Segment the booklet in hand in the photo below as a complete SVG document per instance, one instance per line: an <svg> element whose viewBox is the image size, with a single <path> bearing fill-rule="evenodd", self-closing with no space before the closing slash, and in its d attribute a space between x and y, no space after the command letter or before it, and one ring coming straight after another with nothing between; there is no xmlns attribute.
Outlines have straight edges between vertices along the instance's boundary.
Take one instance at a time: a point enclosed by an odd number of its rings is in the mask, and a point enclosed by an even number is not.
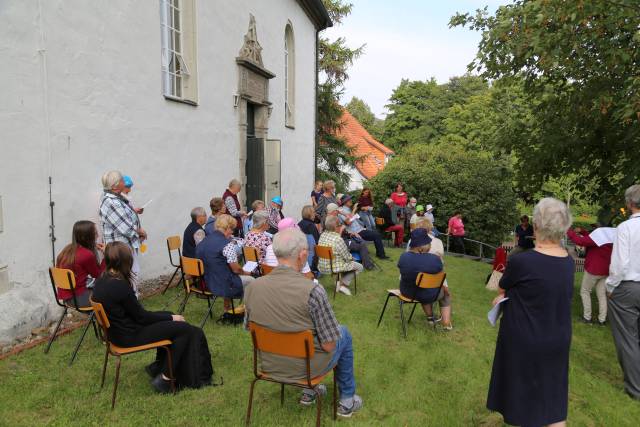
<svg viewBox="0 0 640 427"><path fill-rule="evenodd" d="M502 298L488 313L488 319L489 323L493 326L496 326L497 321L502 311L502 304L510 298Z"/></svg>

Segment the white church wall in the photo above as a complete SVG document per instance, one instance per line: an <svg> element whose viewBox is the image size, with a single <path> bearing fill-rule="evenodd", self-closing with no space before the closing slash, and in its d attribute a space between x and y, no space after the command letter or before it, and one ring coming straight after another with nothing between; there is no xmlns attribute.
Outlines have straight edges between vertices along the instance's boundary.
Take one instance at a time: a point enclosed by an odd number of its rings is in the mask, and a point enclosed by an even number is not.
<svg viewBox="0 0 640 427"><path fill-rule="evenodd" d="M315 91L315 28L296 1L196 1L197 21L199 106L165 100L161 90L159 2L153 1L118 0L107 2L87 2L79 0L53 0L44 2L10 1L3 4L0 16L0 48L7 66L0 67L0 88L4 96L0 108L0 193L3 205L3 230L0 234L0 267L6 263L12 288L0 296L0 344L51 319L52 293L46 272L52 260L49 234L48 175L52 177L57 252L69 242L72 224L78 219L96 220L102 172L118 169L134 178L133 199L138 205L154 199L140 219L149 236L149 251L141 260L144 279L169 272L165 237L183 232L192 206L207 206L211 197L221 195L230 179L238 176L239 118L232 99L238 88L238 67L235 62L252 12L255 17L265 66L276 74L269 87L273 111L269 121L269 138L282 140L282 189L286 213L297 218L313 183ZM284 127L284 30L288 19L293 23L296 55L296 128Z"/></svg>

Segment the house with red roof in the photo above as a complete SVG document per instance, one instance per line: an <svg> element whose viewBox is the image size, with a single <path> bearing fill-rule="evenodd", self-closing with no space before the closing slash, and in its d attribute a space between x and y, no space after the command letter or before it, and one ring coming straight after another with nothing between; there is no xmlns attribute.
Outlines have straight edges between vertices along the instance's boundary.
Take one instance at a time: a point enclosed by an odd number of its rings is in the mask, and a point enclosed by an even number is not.
<svg viewBox="0 0 640 427"><path fill-rule="evenodd" d="M355 167L351 167L348 171L351 177L349 188L350 191L362 188L364 180L368 180L374 177L383 169L394 152L376 139L369 133L351 113L344 109L341 119L342 127L337 131L337 136L343 138L348 146L353 148L353 155L360 159L355 163Z"/></svg>

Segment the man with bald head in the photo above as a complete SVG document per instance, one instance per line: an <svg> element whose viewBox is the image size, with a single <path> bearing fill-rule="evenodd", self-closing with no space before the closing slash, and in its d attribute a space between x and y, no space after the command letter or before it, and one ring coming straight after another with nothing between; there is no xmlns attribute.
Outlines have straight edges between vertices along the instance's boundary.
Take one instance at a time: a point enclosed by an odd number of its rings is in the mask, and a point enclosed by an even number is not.
<svg viewBox="0 0 640 427"><path fill-rule="evenodd" d="M362 400L355 392L352 338L346 326L339 325L328 299L325 289L321 286L308 280L300 271L307 261L308 245L305 235L296 227L277 232L273 240L273 249L278 261L278 266L269 274L259 278L245 289L244 297L246 321L280 332L295 332L311 330L314 337L315 354L311 361L311 376L315 377L336 368L335 374L340 393L338 416L349 417L363 406ZM306 373L305 360L287 357L263 352L260 356L262 371L279 380L296 382L305 378ZM304 405L312 405L316 399L316 393L326 394L326 387L321 384L315 390L305 389L299 402Z"/></svg>

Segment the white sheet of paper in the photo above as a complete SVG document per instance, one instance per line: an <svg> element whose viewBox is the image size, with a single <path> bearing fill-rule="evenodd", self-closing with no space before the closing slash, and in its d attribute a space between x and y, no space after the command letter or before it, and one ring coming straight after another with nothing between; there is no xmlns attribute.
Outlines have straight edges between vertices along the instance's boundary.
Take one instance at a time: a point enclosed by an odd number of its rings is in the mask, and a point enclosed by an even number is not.
<svg viewBox="0 0 640 427"><path fill-rule="evenodd" d="M140 207L144 209L145 208L154 200L152 199L151 199L142 206Z"/></svg>
<svg viewBox="0 0 640 427"><path fill-rule="evenodd" d="M249 261L244 264L243 269L244 271L249 273L253 271L257 268L258 264L257 262L253 261Z"/></svg>
<svg viewBox="0 0 640 427"><path fill-rule="evenodd" d="M488 313L488 320L489 322L492 326L496 326L497 321L500 316L501 312L501 308L502 303L508 300L510 298L504 298L498 302Z"/></svg>
<svg viewBox="0 0 640 427"><path fill-rule="evenodd" d="M356 215L353 215L352 219L359 219L360 217L360 215L358 214L354 214Z"/></svg>
<svg viewBox="0 0 640 427"><path fill-rule="evenodd" d="M616 228L608 227L599 227L590 233L589 237L599 246L613 242L616 236L617 232Z"/></svg>

